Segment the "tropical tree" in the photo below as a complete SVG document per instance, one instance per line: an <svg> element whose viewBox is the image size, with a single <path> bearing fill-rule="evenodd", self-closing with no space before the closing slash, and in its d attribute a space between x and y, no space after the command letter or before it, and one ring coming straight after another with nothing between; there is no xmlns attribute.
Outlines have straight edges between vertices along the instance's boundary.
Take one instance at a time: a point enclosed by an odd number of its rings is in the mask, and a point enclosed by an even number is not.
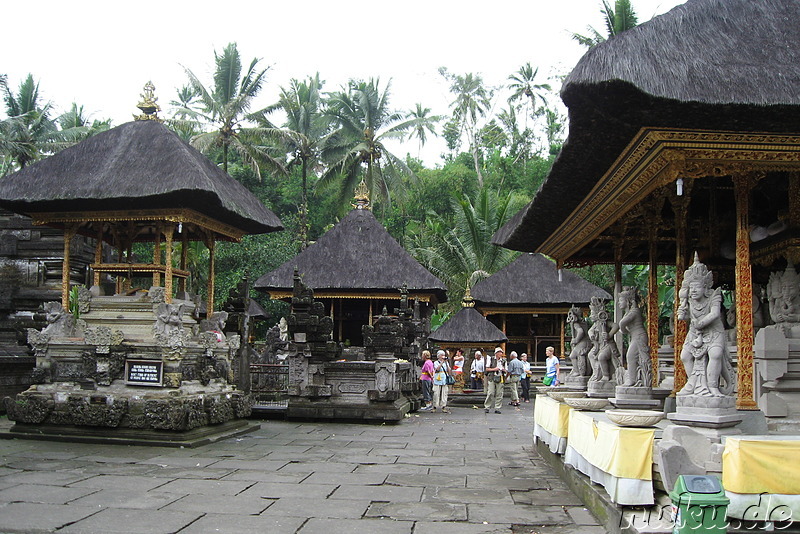
<svg viewBox="0 0 800 534"><path fill-rule="evenodd" d="M325 114L331 121L334 129L325 139L322 145L322 158L331 163L318 182L322 187L330 187L335 183L339 185L339 201L345 201L352 192L360 179L364 180L373 198L378 197L390 205L393 195L402 195L405 186L403 178L415 180L416 176L403 160L395 155L386 147L385 142L391 139L402 140L408 132L430 122L430 117L410 117L389 108L390 82L382 89L378 78L365 81L351 80L345 88L329 95Z"/></svg>
<svg viewBox="0 0 800 534"><path fill-rule="evenodd" d="M634 10L630 0L615 0L613 9L608 0L602 0L602 6L601 10L606 26L606 35L601 34L600 32L591 26L587 27L589 34L587 35L573 33L572 37L582 45L590 48L605 41L615 35L617 35L638 25L638 17Z"/></svg>
<svg viewBox="0 0 800 534"><path fill-rule="evenodd" d="M538 67L534 69L529 62L519 68L517 72L509 76L510 82L507 87L513 91L508 100L510 104L524 98L530 99L531 105L536 109L536 100L539 99L543 105L547 105L547 100L545 96L545 91L551 91L551 86L546 83L537 83L536 78L538 74Z"/></svg>
<svg viewBox="0 0 800 534"><path fill-rule="evenodd" d="M516 252L491 244L491 236L515 213L524 205L525 199L513 193L499 194L487 187L481 187L472 198L461 194L454 196L451 203L452 222L434 214L426 219L425 224L411 240L410 252L425 266L446 283L451 297L450 301L457 304L467 287L488 276L510 263L517 256Z"/></svg>
<svg viewBox="0 0 800 534"><path fill-rule="evenodd" d="M483 186L483 177L479 159L478 126L478 120L483 117L489 112L491 105L492 91L486 88L480 75L469 73L463 75L451 74L445 67L440 67L439 72L450 84L450 92L455 95L455 99L450 106L453 112L453 119L459 128L459 136L466 136L477 174L479 186Z"/></svg>
<svg viewBox="0 0 800 534"><path fill-rule="evenodd" d="M321 91L324 84L317 73L304 81L291 80L288 88L282 88L278 103L267 110L280 109L286 114L286 120L282 129L277 129L263 115L260 120L261 125L269 129L273 138L279 139L289 157L288 167L299 166L301 175L300 237L302 249L308 245L309 226L308 217L308 185L309 171L315 177L322 169L322 163L320 159L320 144L328 130L328 120L322 113L322 104Z"/></svg>
<svg viewBox="0 0 800 534"><path fill-rule="evenodd" d="M416 121L416 127L409 129L408 138L416 137L419 143L420 150L427 141L427 134L436 135L435 124L442 120L442 116L436 115L430 115L431 109L420 103L416 103L415 108L407 113L406 118Z"/></svg>
<svg viewBox="0 0 800 534"><path fill-rule="evenodd" d="M75 133L76 140L81 140L109 129L111 123L110 119L102 120L92 120L90 116L85 113L83 106L73 102L69 110L58 116L56 121L62 131L69 131L76 128Z"/></svg>
<svg viewBox="0 0 800 534"><path fill-rule="evenodd" d="M197 94L193 99L190 91L184 94L178 113L213 126L214 130L194 135L190 143L204 154L216 148L221 148L223 171L228 172L229 150L235 151L245 164L249 165L260 179L262 165L285 174L281 160L274 156L270 146L264 145L266 132L261 128L249 126L249 121L254 121L262 114L261 110L254 112L249 111L263 86L267 69L259 69L259 59L254 57L243 76L241 58L235 43L229 43L220 54L215 51L215 71L213 77L213 89L208 90L192 71L185 68L192 90ZM179 105L181 96L179 92Z"/></svg>
<svg viewBox="0 0 800 534"><path fill-rule="evenodd" d="M3 92L7 118L0 126L0 150L9 163L5 165L6 171L23 168L27 165L47 155L52 154L67 147L81 139L87 133L84 127L72 127L59 129L57 123L50 118L51 104L41 102L38 84L30 73L21 83L16 93L12 91L5 79L0 86Z"/></svg>

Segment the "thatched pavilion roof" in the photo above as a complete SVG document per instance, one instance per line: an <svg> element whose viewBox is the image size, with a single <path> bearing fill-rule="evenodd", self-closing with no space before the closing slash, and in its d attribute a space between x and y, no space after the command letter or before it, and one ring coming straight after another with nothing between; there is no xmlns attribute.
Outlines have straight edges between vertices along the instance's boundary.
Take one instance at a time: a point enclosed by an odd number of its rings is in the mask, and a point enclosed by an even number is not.
<svg viewBox="0 0 800 534"><path fill-rule="evenodd" d="M429 335L428 339L437 343L472 344L495 344L507 342L507 336L473 307L463 307L436 330Z"/></svg>
<svg viewBox="0 0 800 534"><path fill-rule="evenodd" d="M612 38L588 51L565 81L560 95L569 109L569 136L550 173L531 203L513 217L492 239L495 244L521 251L535 251L552 234L588 193L642 127L662 127L743 132L797 133L800 128L800 26L800 2L787 0L690 0L665 14Z"/></svg>
<svg viewBox="0 0 800 534"><path fill-rule="evenodd" d="M167 209L189 209L248 233L263 233L283 229L280 220L243 186L157 121L146 120L126 123L90 138L0 180L0 207L24 214L54 212L95 212Z"/></svg>
<svg viewBox="0 0 800 534"><path fill-rule="evenodd" d="M588 304L593 296L607 299L612 298L607 292L568 270L562 270L562 281L558 280L557 264L540 254L525 253L521 255L507 266L472 287L471 294L477 304L524 306L569 306L573 304Z"/></svg>
<svg viewBox="0 0 800 534"><path fill-rule="evenodd" d="M266 291L291 291L293 284L293 273L296 268L302 277L304 283L323 296L323 292L333 292L357 295L357 293L386 291L399 294L398 289L406 285L411 296L421 293L433 294L439 303L447 301L445 285L412 257L389 233L377 220L369 209L354 209L313 244L273 271L265 274L256 281L254 287Z"/></svg>

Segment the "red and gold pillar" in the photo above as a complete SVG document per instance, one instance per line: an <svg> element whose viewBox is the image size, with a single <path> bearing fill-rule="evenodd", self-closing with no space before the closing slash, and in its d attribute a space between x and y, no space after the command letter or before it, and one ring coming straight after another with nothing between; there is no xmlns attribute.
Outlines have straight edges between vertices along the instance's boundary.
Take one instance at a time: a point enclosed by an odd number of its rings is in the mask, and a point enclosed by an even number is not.
<svg viewBox="0 0 800 534"><path fill-rule="evenodd" d="M754 396L753 382L754 378L753 346L754 340L752 298L752 268L750 260L750 232L749 225L750 193L758 177L751 171L732 174L736 211L736 254L735 277L736 324L737 340L737 362L738 384L737 409L754 410L758 409Z"/></svg>

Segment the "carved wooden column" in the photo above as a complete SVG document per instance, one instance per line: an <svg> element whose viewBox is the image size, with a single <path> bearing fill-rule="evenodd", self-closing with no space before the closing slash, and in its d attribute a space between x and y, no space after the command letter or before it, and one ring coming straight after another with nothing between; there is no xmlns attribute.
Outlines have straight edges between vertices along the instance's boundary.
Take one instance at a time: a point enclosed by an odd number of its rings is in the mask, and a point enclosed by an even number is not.
<svg viewBox="0 0 800 534"><path fill-rule="evenodd" d="M658 301L657 264L657 238L656 225L654 224L648 229L649 261L647 311L648 322L647 325L650 358L652 367L652 386L656 388L659 384L659 364L658 359L659 341L658 337L659 329L659 305Z"/></svg>
<svg viewBox="0 0 800 534"><path fill-rule="evenodd" d="M680 390L686 384L687 378L686 372L680 357L681 352L688 330L687 323L678 319L679 293L687 266L688 249L687 244L687 216L689 200L685 186L683 196L673 198L672 204L675 215L676 270L673 313L674 329L673 341L674 351L674 381L673 394Z"/></svg>
<svg viewBox="0 0 800 534"><path fill-rule="evenodd" d="M181 242L182 245L181 250L180 265L180 269L186 271L189 241L188 240L188 231L182 231L181 234L182 241ZM178 290L181 292L186 292L186 278L180 277L178 285Z"/></svg>
<svg viewBox="0 0 800 534"><path fill-rule="evenodd" d="M560 352L562 361L565 357L566 329L566 315L560 315Z"/></svg>
<svg viewBox="0 0 800 534"><path fill-rule="evenodd" d="M621 319L622 315L619 305L619 296L622 290L622 257L623 247L622 238L614 240L614 271L613 312L613 321L618 324ZM625 354L623 345L624 341L623 333L621 331L614 335L614 341L618 348L619 354Z"/></svg>
<svg viewBox="0 0 800 534"><path fill-rule="evenodd" d="M163 225L160 223L156 225L156 230L153 258L153 264L158 265L162 265L161 242L163 231L164 233ZM160 286L160 273L156 271L152 276L152 285L156 287Z"/></svg>
<svg viewBox="0 0 800 534"><path fill-rule="evenodd" d="M102 262L103 231L103 221L98 222L98 227L96 239L95 256L94 261L96 265L100 265ZM94 270L93 275L93 285L100 287L100 272Z"/></svg>
<svg viewBox="0 0 800 534"><path fill-rule="evenodd" d="M789 188L788 192L789 202L789 219L788 223L790 228L800 228L800 172L791 172L789 175Z"/></svg>
<svg viewBox="0 0 800 534"><path fill-rule="evenodd" d="M172 257L173 235L174 227L170 224L165 225L163 230L165 239L165 278L164 282L165 292L165 301L168 303L172 303L173 284L172 263Z"/></svg>
<svg viewBox="0 0 800 534"><path fill-rule="evenodd" d="M207 310L207 316L210 318L213 312L214 306L215 273L215 240L213 234L209 233L207 245L209 252L209 272L208 287Z"/></svg>
<svg viewBox="0 0 800 534"><path fill-rule="evenodd" d="M754 410L758 409L754 396L753 382L754 378L753 357L754 335L753 331L752 286L752 268L750 260L750 234L749 225L750 193L758 177L755 172L737 172L732 175L736 208L736 249L735 286L738 384L737 409Z"/></svg>
<svg viewBox="0 0 800 534"><path fill-rule="evenodd" d="M67 224L64 229L64 244L62 270L62 306L65 310L69 310L70 276L70 262L71 242L77 231L77 224Z"/></svg>

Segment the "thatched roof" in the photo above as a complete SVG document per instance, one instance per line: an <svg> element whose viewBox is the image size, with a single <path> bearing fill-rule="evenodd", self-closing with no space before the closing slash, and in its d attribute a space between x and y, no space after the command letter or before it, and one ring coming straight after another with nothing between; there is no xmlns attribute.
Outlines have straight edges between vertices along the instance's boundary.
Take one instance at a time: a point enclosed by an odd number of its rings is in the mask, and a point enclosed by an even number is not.
<svg viewBox="0 0 800 534"><path fill-rule="evenodd" d="M436 330L429 335L428 339L437 343L494 344L508 342L507 336L473 307L463 307Z"/></svg>
<svg viewBox="0 0 800 534"><path fill-rule="evenodd" d="M541 254L527 254L521 255L511 263L489 277L475 284L471 290L471 294L479 307L483 304L512 305L554 305L569 306L573 304L588 304L593 296L608 299L612 298L607 292L566 269L562 269L562 280L558 281L558 274L555 263Z"/></svg>
<svg viewBox="0 0 800 534"><path fill-rule="evenodd" d="M248 233L263 233L283 229L280 220L243 186L160 123L148 120L127 123L96 135L0 180L0 206L18 213L69 212L188 208Z"/></svg>
<svg viewBox="0 0 800 534"><path fill-rule="evenodd" d="M588 51L565 81L561 95L569 110L569 136L549 175L532 201L493 236L493 242L505 247L523 251L534 251L571 213L642 127L658 127L780 133L797 132L800 128L800 26L800 2L789 0L690 0L665 14L614 37Z"/></svg>
<svg viewBox="0 0 800 534"><path fill-rule="evenodd" d="M315 290L337 290L348 293L371 291L386 291L395 292L405 284L412 296L416 293L433 293L439 302L447 301L445 285L412 257L388 232L368 209L354 209L330 230L302 252L273 271L265 274L256 281L254 287L268 292L272 290L290 291L293 286L293 275L295 268L299 271L304 283Z"/></svg>

